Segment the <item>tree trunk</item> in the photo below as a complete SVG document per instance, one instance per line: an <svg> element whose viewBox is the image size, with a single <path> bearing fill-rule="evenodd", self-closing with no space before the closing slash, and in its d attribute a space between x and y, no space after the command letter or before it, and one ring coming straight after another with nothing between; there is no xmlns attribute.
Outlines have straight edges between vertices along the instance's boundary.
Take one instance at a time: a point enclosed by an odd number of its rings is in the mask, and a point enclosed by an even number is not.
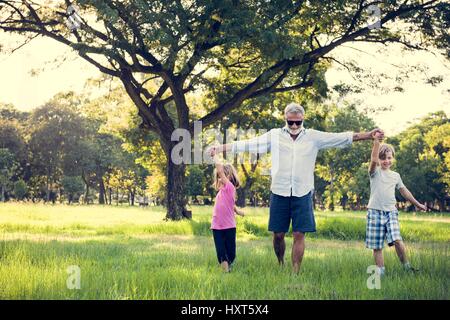
<svg viewBox="0 0 450 320"><path fill-rule="evenodd" d="M88 200L89 194L89 186L90 185L86 184L86 191L84 199L84 203L87 204L89 203L89 198Z"/></svg>
<svg viewBox="0 0 450 320"><path fill-rule="evenodd" d="M186 166L185 164L175 165L171 160L170 155L168 155L167 174L167 183L166 206L167 210L166 219L169 220L180 220L184 218L192 219L192 213L186 209L187 201L185 191L185 176Z"/></svg>
<svg viewBox="0 0 450 320"><path fill-rule="evenodd" d="M334 211L335 207L334 202L334 174L332 170L330 170L330 178L331 176L330 183L329 191L330 197L330 202L329 209L330 211Z"/></svg>
<svg viewBox="0 0 450 320"><path fill-rule="evenodd" d="M344 211L346 210L346 206L348 201L348 196L346 195L344 195L341 200L341 204Z"/></svg>
<svg viewBox="0 0 450 320"><path fill-rule="evenodd" d="M248 177L247 176L247 180L245 186L242 187L237 189L237 198L236 205L240 207L245 207L246 205L246 200L247 196L249 193L254 181L252 178Z"/></svg>
<svg viewBox="0 0 450 320"><path fill-rule="evenodd" d="M46 191L46 202L49 202L50 200L50 179L49 174L47 175L46 188L47 186Z"/></svg>
<svg viewBox="0 0 450 320"><path fill-rule="evenodd" d="M105 205L105 188L103 180L103 177L100 176L99 183L99 204Z"/></svg>
<svg viewBox="0 0 450 320"><path fill-rule="evenodd" d="M329 210L331 211L334 211L335 209L334 202L332 198L329 206Z"/></svg>
<svg viewBox="0 0 450 320"><path fill-rule="evenodd" d="M319 191L315 191L315 197L316 201L314 203L315 206L319 205L318 206L320 210L324 210L323 198L323 194L318 192Z"/></svg>
<svg viewBox="0 0 450 320"><path fill-rule="evenodd" d="M109 193L109 205L112 205L112 188L110 188L108 189Z"/></svg>
<svg viewBox="0 0 450 320"><path fill-rule="evenodd" d="M237 205L241 207L245 207L246 205L246 198L249 193L252 186L254 182L254 179L250 174L246 168L244 164L240 164L241 169L245 176L245 185L241 186L241 188L237 189ZM251 173L255 173L256 169L258 165L258 161L255 162L257 163L252 164L250 170ZM237 159L235 159L235 161L234 165L237 166ZM225 141L224 144L226 143Z"/></svg>
<svg viewBox="0 0 450 320"><path fill-rule="evenodd" d="M250 203L250 205L254 207L255 205L255 197L253 193L250 193L249 199Z"/></svg>
<svg viewBox="0 0 450 320"><path fill-rule="evenodd" d="M135 195L136 191L134 190L132 190L130 194L131 207L132 206L134 206L135 200Z"/></svg>
<svg viewBox="0 0 450 320"><path fill-rule="evenodd" d="M439 212L444 212L445 210L445 200L443 198L439 199L439 198L437 199L438 203Z"/></svg>
<svg viewBox="0 0 450 320"><path fill-rule="evenodd" d="M247 188L243 187L236 189L237 193L237 196L236 205L240 207L244 207L246 206L246 202Z"/></svg>
<svg viewBox="0 0 450 320"><path fill-rule="evenodd" d="M5 188L3 184L1 187L1 201L4 202L5 202Z"/></svg>

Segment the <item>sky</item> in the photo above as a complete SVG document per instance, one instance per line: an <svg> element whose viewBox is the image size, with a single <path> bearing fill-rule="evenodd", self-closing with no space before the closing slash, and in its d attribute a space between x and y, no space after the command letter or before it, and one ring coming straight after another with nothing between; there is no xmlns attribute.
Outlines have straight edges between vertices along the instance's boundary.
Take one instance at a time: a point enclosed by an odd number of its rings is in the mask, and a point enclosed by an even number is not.
<svg viewBox="0 0 450 320"><path fill-rule="evenodd" d="M384 45L368 43L352 43L337 49L332 55L341 61L356 60L358 66L374 74L382 75L374 80L382 88L374 88L372 83L365 86L361 93L346 96L345 100L351 102L358 102L360 110L366 107L390 108L390 111L379 112L370 115L380 127L386 131L387 135L392 135L398 133L430 112L442 110L450 117L450 65L443 56L424 51L409 53L402 52L400 45L391 45L386 48ZM329 87L341 82L350 83L355 82L349 72L337 64L327 72L326 77ZM408 72L409 78L401 84L394 78L412 67L420 68L417 70ZM443 81L435 86L428 84L426 80L435 76L443 76ZM397 86L403 88L402 92L391 90ZM380 47L382 51L378 52Z"/></svg>
<svg viewBox="0 0 450 320"><path fill-rule="evenodd" d="M450 69L449 64L445 62L443 57L426 52L417 52L413 54L405 54L397 47L391 47L385 52L377 53L378 46L374 44L368 44L358 43L339 48L332 54L341 61L356 60L359 66L367 70L384 73L394 77L402 71L405 64L425 66L428 71L412 74L411 79L402 85L404 92L385 91L372 88L370 84L364 87L363 92L344 97L348 101L359 101L360 108L367 107L391 107L391 110L369 115L375 120L378 126L385 130L388 136L396 134L421 117L432 111L444 110L450 117ZM39 37L19 50L10 55L0 53L0 103L13 103L19 110L28 111L43 104L59 92L68 91L82 92L87 79L99 76L99 71L63 45L51 39ZM343 81L350 84L354 81L350 73L336 63L326 74L327 83L330 87ZM424 84L421 78L427 76L444 75L444 81L435 87ZM9 47L18 42L18 37L0 33L0 44ZM396 86L396 81L382 81L385 86L391 87ZM54 63L65 56L69 57L63 62ZM37 76L31 74L38 69Z"/></svg>

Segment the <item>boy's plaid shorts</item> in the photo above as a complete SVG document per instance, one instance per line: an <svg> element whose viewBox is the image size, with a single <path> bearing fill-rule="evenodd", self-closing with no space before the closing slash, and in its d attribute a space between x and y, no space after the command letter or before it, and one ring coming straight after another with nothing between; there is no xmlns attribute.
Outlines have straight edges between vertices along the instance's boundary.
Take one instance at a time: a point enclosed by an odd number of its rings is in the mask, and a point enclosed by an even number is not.
<svg viewBox="0 0 450 320"><path fill-rule="evenodd" d="M392 246L396 240L402 240L399 229L398 212L397 210L393 211L384 211L372 209L368 209L367 217L366 234L366 238L365 243L367 248L372 249L382 249L384 246L384 240L386 239L389 246Z"/></svg>

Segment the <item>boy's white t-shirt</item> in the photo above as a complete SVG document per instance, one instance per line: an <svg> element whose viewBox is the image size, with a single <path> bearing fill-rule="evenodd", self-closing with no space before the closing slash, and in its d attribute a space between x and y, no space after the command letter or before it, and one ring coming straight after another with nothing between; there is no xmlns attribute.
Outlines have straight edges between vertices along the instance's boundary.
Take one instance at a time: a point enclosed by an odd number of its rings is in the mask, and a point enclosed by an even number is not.
<svg viewBox="0 0 450 320"><path fill-rule="evenodd" d="M368 206L369 209L374 209L384 211L392 211L397 210L396 205L395 188L399 189L405 186L404 185L399 173L389 170L382 170L378 165L375 170L370 176L370 198Z"/></svg>

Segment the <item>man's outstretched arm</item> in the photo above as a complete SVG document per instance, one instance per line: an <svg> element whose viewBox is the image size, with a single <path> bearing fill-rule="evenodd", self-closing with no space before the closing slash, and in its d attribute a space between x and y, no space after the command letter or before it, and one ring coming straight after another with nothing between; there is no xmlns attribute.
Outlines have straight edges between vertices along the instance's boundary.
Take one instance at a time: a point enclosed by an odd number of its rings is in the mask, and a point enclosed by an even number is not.
<svg viewBox="0 0 450 320"><path fill-rule="evenodd" d="M262 154L268 152L271 142L271 132L269 131L259 136L246 140L236 141L232 143L212 146L207 149L216 153L227 152L234 152L232 153L241 152L250 152Z"/></svg>
<svg viewBox="0 0 450 320"><path fill-rule="evenodd" d="M230 144L224 144L220 145L216 145L209 148L213 149L216 154L222 152L228 152L232 150L232 145Z"/></svg>
<svg viewBox="0 0 450 320"><path fill-rule="evenodd" d="M362 141L372 139L375 134L381 139L385 136L382 130L377 128L367 132L362 132L356 133L349 131L347 132L333 133L317 131L314 131L314 138L319 149L338 148L342 148L347 146L356 141Z"/></svg>
<svg viewBox="0 0 450 320"><path fill-rule="evenodd" d="M379 139L383 139L384 135L384 133L381 129L377 128L376 128L368 132L353 133L353 142L358 141L368 140L372 139L374 134L378 132L379 134L380 132Z"/></svg>

